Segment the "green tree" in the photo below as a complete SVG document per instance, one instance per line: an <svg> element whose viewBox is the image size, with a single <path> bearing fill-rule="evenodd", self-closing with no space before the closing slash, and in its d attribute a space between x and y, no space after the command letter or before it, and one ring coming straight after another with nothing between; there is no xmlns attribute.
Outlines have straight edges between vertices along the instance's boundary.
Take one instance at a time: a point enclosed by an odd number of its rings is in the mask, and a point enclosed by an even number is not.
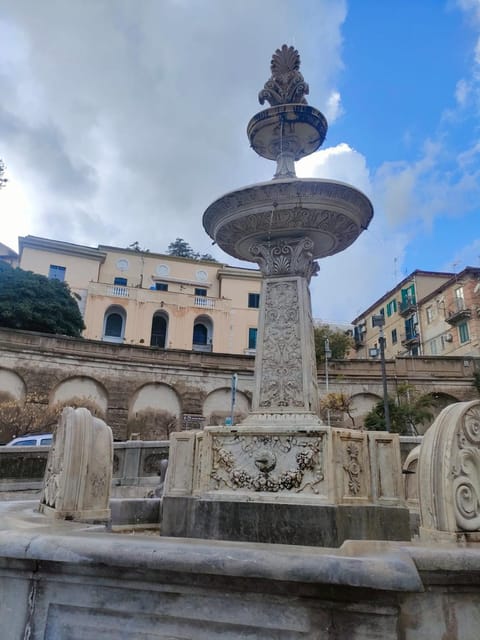
<svg viewBox="0 0 480 640"><path fill-rule="evenodd" d="M78 305L67 284L32 272L12 267L5 263L0 263L0 326L10 328L73 336L79 336L85 327Z"/></svg>
<svg viewBox="0 0 480 640"><path fill-rule="evenodd" d="M325 341L328 337L332 359L344 359L353 346L353 339L348 333L339 329L333 329L327 324L315 324L314 329L315 351L317 366L325 362Z"/></svg>
<svg viewBox="0 0 480 640"><path fill-rule="evenodd" d="M216 262L212 255L208 253L202 254L193 250L189 243L182 238L177 237L175 241L169 244L167 250L167 254L178 257L188 258L196 260L208 260Z"/></svg>
<svg viewBox="0 0 480 640"><path fill-rule="evenodd" d="M398 386L397 393L397 402L390 397L388 399L391 431L403 435L416 435L418 432L416 426L422 423L428 422L433 420L433 415L430 409L433 403L432 397L428 395L420 395L414 386L407 383ZM386 430L384 407L383 399L378 401L365 418L364 425L366 429L382 431Z"/></svg>
<svg viewBox="0 0 480 640"><path fill-rule="evenodd" d="M320 402L320 409L322 417L326 419L329 412L336 414L346 414L351 421L353 427L355 427L355 419L352 414L353 406L352 408L353 399L352 397L340 392L332 392L325 395Z"/></svg>
<svg viewBox="0 0 480 640"><path fill-rule="evenodd" d="M5 174L6 167L2 159L0 159L0 188L4 187L8 181L8 179L4 177L4 172Z"/></svg>

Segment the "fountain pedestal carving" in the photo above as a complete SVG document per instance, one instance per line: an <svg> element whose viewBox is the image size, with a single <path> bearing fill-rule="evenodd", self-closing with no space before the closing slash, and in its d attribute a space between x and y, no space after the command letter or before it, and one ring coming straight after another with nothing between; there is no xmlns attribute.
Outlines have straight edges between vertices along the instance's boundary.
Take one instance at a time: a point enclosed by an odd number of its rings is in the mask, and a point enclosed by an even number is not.
<svg viewBox="0 0 480 640"><path fill-rule="evenodd" d="M321 112L305 103L308 87L299 71L299 52L285 45L271 59L272 76L258 96L262 104L267 99L272 106L253 116L246 130L252 147L259 155L278 162L273 180L227 193L209 206L202 221L208 234L225 251L236 258L257 263L263 274L255 366L255 387L251 413L236 427L208 427L203 431L172 434L170 462L164 497L162 535L332 546L337 546L347 539L409 539L408 511L403 507L398 436L390 434L376 434L326 427L320 419L309 281L319 270L316 260L344 250L366 229L374 213L370 201L361 192L340 182L296 178L294 162L316 150L326 137L327 123Z"/></svg>

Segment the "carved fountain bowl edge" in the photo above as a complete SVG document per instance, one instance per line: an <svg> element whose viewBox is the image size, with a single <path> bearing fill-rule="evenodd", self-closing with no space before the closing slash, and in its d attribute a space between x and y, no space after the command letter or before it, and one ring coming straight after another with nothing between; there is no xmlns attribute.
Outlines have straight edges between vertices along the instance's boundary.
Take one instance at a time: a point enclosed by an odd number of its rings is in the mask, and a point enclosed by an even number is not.
<svg viewBox="0 0 480 640"><path fill-rule="evenodd" d="M373 207L366 195L354 187L338 181L310 178L312 179L294 179L274 180L247 186L223 195L211 204L206 210L203 216L203 226L212 239L225 223L253 215L272 214L273 219L276 213L293 211L301 209L308 210L329 210L346 215L361 228L366 228L373 217Z"/></svg>

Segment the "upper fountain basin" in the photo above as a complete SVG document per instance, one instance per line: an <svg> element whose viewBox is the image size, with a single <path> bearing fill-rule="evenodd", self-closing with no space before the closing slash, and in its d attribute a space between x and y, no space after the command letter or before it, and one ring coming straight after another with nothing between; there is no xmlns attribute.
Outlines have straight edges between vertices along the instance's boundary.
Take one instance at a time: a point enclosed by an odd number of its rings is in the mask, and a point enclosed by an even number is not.
<svg viewBox="0 0 480 640"><path fill-rule="evenodd" d="M247 134L251 145L255 152L261 156L276 161L280 154L287 152L293 155L295 162L316 151L324 141L328 127L327 122L322 113L312 106L304 104L285 104L272 107L255 114L247 126Z"/></svg>
<svg viewBox="0 0 480 640"><path fill-rule="evenodd" d="M211 204L204 213L203 226L210 237L228 254L239 259L254 262L250 249L254 244L276 239L308 237L313 241L313 260L340 252L353 243L363 230L367 228L373 216L373 208L369 199L361 191L341 182L318 179L278 179L272 181L251 185L226 194Z"/></svg>

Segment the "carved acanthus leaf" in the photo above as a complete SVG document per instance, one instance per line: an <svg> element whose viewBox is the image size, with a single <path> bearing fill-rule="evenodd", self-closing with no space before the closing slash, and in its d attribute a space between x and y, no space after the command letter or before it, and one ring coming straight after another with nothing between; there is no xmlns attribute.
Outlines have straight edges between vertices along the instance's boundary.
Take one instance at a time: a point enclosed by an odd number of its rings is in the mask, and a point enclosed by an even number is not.
<svg viewBox="0 0 480 640"><path fill-rule="evenodd" d="M307 104L305 97L309 92L309 87L299 70L300 64L300 57L298 52L294 47L284 44L281 48L276 50L271 61L271 70L272 76L265 84L264 88L259 94L259 101L262 105L267 101L272 106L292 103L303 104Z"/></svg>

